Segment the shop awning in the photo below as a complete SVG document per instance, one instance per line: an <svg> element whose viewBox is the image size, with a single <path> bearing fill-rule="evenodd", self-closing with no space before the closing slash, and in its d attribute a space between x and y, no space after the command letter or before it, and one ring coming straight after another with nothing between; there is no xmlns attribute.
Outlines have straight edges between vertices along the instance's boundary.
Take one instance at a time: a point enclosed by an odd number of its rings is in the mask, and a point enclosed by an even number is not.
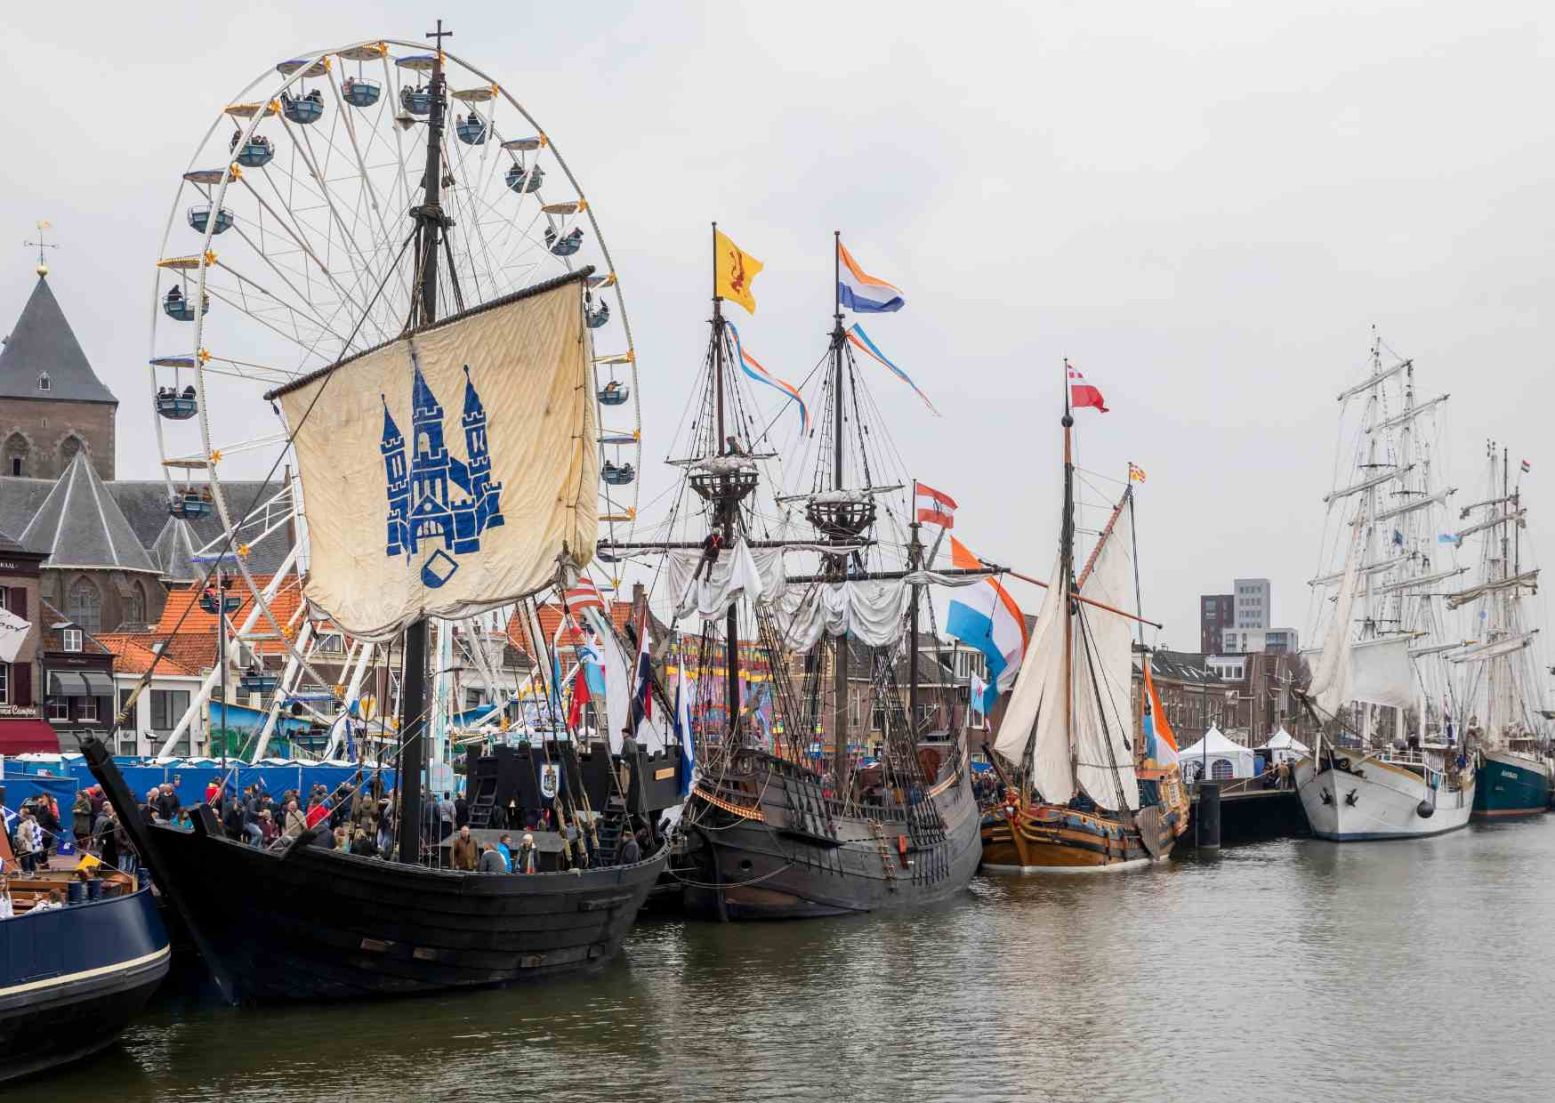
<svg viewBox="0 0 1555 1103"><path fill-rule="evenodd" d="M34 718L0 718L0 754L11 755L30 753L58 753L60 749L58 737L54 729L47 721Z"/></svg>
<svg viewBox="0 0 1555 1103"><path fill-rule="evenodd" d="M114 697L114 689L111 676L105 672L94 670L47 671L47 695L54 697Z"/></svg>

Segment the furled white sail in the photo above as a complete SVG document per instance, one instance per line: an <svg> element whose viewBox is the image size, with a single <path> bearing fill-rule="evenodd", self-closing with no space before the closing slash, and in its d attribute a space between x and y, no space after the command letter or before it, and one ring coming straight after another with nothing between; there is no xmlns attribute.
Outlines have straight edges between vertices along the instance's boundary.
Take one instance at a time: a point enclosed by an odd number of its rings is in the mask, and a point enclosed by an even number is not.
<svg viewBox="0 0 1555 1103"><path fill-rule="evenodd" d="M1540 570L1536 569L1501 579L1494 579L1470 588L1447 595L1447 604L1449 608L1456 608L1487 594L1526 586L1532 590L1536 585Z"/></svg>
<svg viewBox="0 0 1555 1103"><path fill-rule="evenodd" d="M910 603L911 591L906 581L849 581L838 583L816 583L803 590L790 602L783 617L785 646L801 653L811 648L824 635L839 636L845 633L871 647L886 647L902 639L906 626L905 616Z"/></svg>
<svg viewBox="0 0 1555 1103"><path fill-rule="evenodd" d="M1351 665L1349 655L1352 644L1352 617L1359 576L1354 560L1358 541L1352 540L1336 601L1336 608L1324 639L1324 643L1313 670L1309 693L1316 705L1331 716L1352 700L1350 689Z"/></svg>
<svg viewBox="0 0 1555 1103"><path fill-rule="evenodd" d="M1075 788L1071 744L1065 722L1063 698L1066 656L1063 635L1065 585L1059 563L1055 563L1045 596L1003 718L993 744L995 751L1016 764L1024 763L1029 749L1031 756L1029 775L1032 788L1045 800L1064 804L1074 796Z"/></svg>
<svg viewBox="0 0 1555 1103"><path fill-rule="evenodd" d="M387 640L420 616L464 618L538 591L592 559L596 541L598 460L589 339L583 320L583 271L447 320L317 372L275 392L294 436L308 536L307 599L353 637Z"/></svg>
<svg viewBox="0 0 1555 1103"><path fill-rule="evenodd" d="M1515 509L1499 513L1493 514L1474 524L1458 530L1454 535L1457 541L1461 542L1467 536L1491 529L1507 523L1513 523L1520 527L1525 527L1525 521L1526 509Z"/></svg>
<svg viewBox="0 0 1555 1103"><path fill-rule="evenodd" d="M675 616L680 619L696 616L704 620L715 620L723 616L734 601L775 602L781 598L787 587L781 548L752 549L744 539L738 539L733 547L721 550L716 561L709 564L701 550L677 550L670 553L667 560L670 591L675 597Z"/></svg>
<svg viewBox="0 0 1555 1103"><path fill-rule="evenodd" d="M925 570L905 574L900 579L818 582L798 591L791 589L781 608L780 622L783 626L785 647L796 652L808 651L823 635L839 636L845 633L872 647L892 646L904 636L912 585L958 587L985 583L986 575L949 575Z"/></svg>
<svg viewBox="0 0 1555 1103"><path fill-rule="evenodd" d="M1449 656L1449 661L1455 663L1482 662L1522 650L1530 646L1534 637L1538 633L1536 629L1515 636L1471 646Z"/></svg>
<svg viewBox="0 0 1555 1103"><path fill-rule="evenodd" d="M1410 636L1400 636L1356 642L1351 648L1351 700L1404 708L1417 704L1420 694L1410 653Z"/></svg>
<svg viewBox="0 0 1555 1103"><path fill-rule="evenodd" d="M1134 763L1132 689L1134 621L1092 604L1081 604L1075 618L1073 668L1075 704L1075 755L1077 784L1101 807L1117 811L1121 803L1132 811L1141 807ZM1117 609L1125 609L1134 603L1133 538L1133 510L1127 505L1116 514L1110 533L1105 535L1079 592L1091 601Z"/></svg>

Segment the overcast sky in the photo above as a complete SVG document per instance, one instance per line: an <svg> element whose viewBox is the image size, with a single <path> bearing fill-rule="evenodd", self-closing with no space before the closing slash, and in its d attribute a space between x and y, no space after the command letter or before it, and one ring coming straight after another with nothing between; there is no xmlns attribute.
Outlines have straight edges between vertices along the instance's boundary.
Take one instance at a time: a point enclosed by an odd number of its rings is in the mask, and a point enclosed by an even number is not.
<svg viewBox="0 0 1555 1103"><path fill-rule="evenodd" d="M1338 391L1362 374L1372 327L1417 365L1424 392L1450 391L1454 484L1477 490L1482 442L1492 435L1535 464L1527 488L1536 543L1555 521L1541 487L1555 480L1549 350L1555 81L1548 5L1433 3L781 3L471 4L441 12L456 32L449 49L496 76L551 133L588 192L621 273L644 382L645 459L665 456L705 343L707 224L713 217L766 265L744 338L780 376L802 377L822 352L832 293L829 233L839 227L862 264L905 289L909 307L869 328L943 411L936 419L887 376L871 381L914 474L960 499L957 533L983 556L1045 574L1058 532L1060 358L1067 356L1106 392L1111 414L1080 414L1081 463L1118 474L1130 458L1149 471L1139 510L1146 607L1168 625L1160 643L1197 648L1197 594L1227 591L1235 575L1273 578L1275 623L1303 627L1335 443ZM119 470L128 477L156 475L145 359L154 261L179 175L215 112L254 76L288 55L376 36L418 38L439 12L424 4L164 3L6 6L1 12L12 91L0 171L12 259L0 267L0 326L8 326L31 288L33 259L20 245L48 217L63 247L51 259L54 289L100 376L121 396Z"/></svg>

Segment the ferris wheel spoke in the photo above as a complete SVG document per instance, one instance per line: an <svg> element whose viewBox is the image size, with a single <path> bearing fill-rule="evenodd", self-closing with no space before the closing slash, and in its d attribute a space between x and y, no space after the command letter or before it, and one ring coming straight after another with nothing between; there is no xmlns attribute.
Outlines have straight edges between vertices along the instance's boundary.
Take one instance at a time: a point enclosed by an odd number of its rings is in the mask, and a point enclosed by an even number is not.
<svg viewBox="0 0 1555 1103"><path fill-rule="evenodd" d="M322 278L350 305L356 308L364 322L373 324L379 341L387 340L390 335L345 288L341 286L315 251L299 226L281 217L262 195L250 186L248 190L255 200L312 263Z"/></svg>
<svg viewBox="0 0 1555 1103"><path fill-rule="evenodd" d="M395 236L390 230L385 219L384 210L373 181L357 137L355 121L341 92L338 81L332 71L329 82L338 110L345 122L345 128L360 180L363 194L372 211L377 227L377 239L385 250L392 250L395 246ZM395 267L400 278L401 288L407 300L411 297L409 279L403 268Z"/></svg>

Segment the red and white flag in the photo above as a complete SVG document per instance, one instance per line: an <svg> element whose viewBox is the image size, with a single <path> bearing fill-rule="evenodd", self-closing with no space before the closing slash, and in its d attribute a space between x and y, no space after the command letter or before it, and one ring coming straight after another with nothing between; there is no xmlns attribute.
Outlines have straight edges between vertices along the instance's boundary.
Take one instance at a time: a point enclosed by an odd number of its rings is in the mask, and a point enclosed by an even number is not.
<svg viewBox="0 0 1555 1103"><path fill-rule="evenodd" d="M1099 389L1087 383L1080 372L1066 363L1072 408L1095 407L1101 412L1108 412L1104 399Z"/></svg>
<svg viewBox="0 0 1555 1103"><path fill-rule="evenodd" d="M953 528L954 516L957 504L949 495L915 481L914 486L916 518L918 522L934 524L946 529Z"/></svg>
<svg viewBox="0 0 1555 1103"><path fill-rule="evenodd" d="M603 597L592 580L585 576L580 578L574 586L565 591L564 598L565 607L569 613L576 614L589 607L594 607L604 611L606 607Z"/></svg>

